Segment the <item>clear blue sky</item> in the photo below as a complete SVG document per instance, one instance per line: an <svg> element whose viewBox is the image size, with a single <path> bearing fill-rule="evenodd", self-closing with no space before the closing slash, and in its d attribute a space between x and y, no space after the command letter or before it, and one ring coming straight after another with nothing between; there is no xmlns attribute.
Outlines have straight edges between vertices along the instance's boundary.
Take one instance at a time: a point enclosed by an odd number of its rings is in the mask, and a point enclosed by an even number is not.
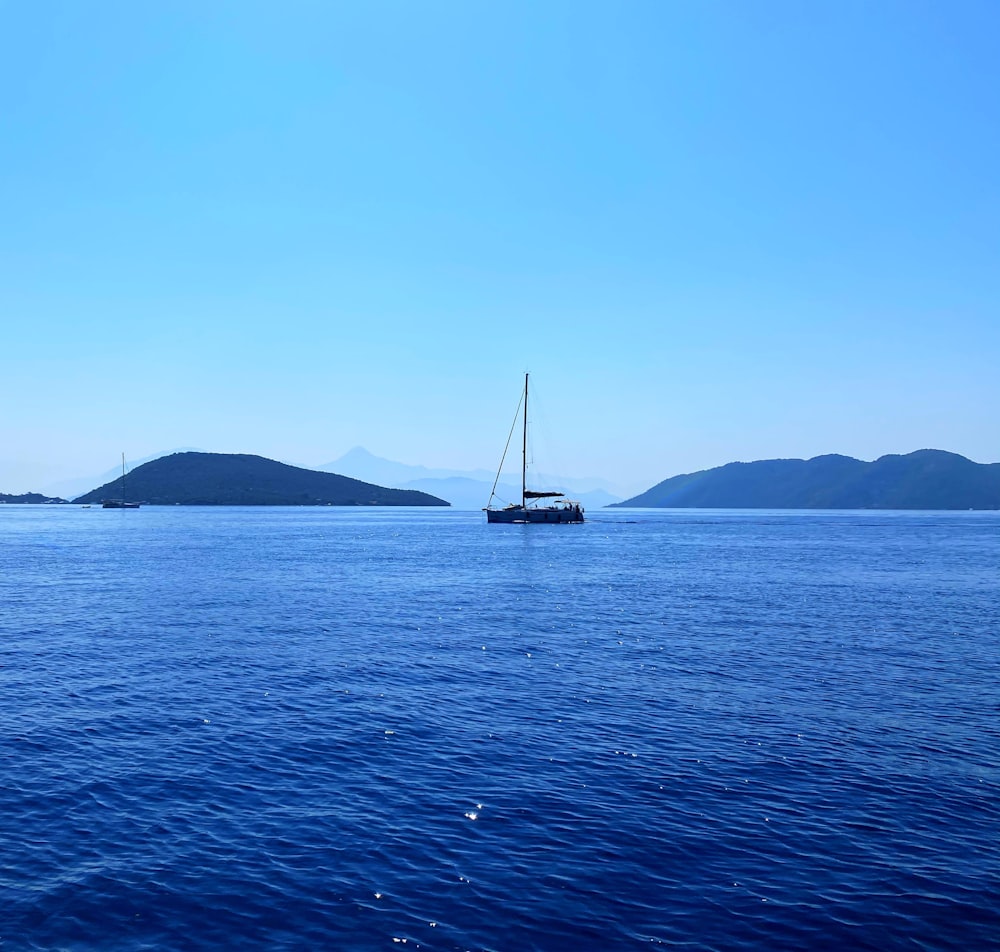
<svg viewBox="0 0 1000 952"><path fill-rule="evenodd" d="M255 453L305 465L325 464L359 443L380 456L437 467L490 468L498 461L525 369L535 377L562 472L605 477L643 488L669 476L735 460L840 453L865 458L935 446L984 462L1000 460L1000 10L998 2L699 0L610 3L566 2L52 2L0 2L0 492L27 491L53 479L105 471L125 452L133 459L177 447Z"/></svg>

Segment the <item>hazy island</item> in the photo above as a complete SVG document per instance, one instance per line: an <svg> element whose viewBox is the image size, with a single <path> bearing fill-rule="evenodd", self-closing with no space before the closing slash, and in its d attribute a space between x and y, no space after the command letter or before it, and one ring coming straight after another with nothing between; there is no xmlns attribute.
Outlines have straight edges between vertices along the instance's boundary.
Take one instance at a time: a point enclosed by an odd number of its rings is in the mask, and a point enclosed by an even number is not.
<svg viewBox="0 0 1000 952"><path fill-rule="evenodd" d="M66 504L67 500L57 497L46 496L38 493L27 493L15 495L0 493L0 504Z"/></svg>
<svg viewBox="0 0 1000 952"><path fill-rule="evenodd" d="M783 459L732 463L712 469L668 478L640 495L613 505L625 507L672 508L951 510L1000 510L1000 463L979 464L957 454L927 449L904 455L886 455L870 463L840 455L824 455L807 460Z"/></svg>
<svg viewBox="0 0 1000 952"><path fill-rule="evenodd" d="M340 475L299 468L255 455L185 452L162 457L139 466L126 475L125 498L150 505L260 505L303 506L322 505L345 506L449 506L447 501L420 491L385 488ZM123 481L119 478L76 498L74 502L84 504L99 503L106 499L121 500Z"/></svg>

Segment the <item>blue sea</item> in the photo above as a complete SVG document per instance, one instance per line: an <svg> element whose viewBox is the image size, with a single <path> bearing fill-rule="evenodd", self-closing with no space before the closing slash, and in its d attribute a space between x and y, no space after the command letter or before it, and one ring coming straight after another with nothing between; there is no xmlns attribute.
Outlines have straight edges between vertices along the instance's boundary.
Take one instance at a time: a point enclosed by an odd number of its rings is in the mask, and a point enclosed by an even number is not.
<svg viewBox="0 0 1000 952"><path fill-rule="evenodd" d="M581 526L486 526L483 514L445 510L147 507L137 511L5 505L0 522L0 950L582 950L983 949L1000 947L1000 513L599 511Z"/></svg>

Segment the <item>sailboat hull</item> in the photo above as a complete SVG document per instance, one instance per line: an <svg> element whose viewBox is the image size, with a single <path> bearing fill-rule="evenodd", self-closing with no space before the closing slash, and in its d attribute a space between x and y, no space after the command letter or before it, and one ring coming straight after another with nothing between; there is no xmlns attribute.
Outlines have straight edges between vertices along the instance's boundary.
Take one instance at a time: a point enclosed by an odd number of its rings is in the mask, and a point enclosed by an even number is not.
<svg viewBox="0 0 1000 952"><path fill-rule="evenodd" d="M485 509L488 523L524 524L547 523L551 524L584 523L583 508L578 506L556 507L525 507L513 505L502 509Z"/></svg>

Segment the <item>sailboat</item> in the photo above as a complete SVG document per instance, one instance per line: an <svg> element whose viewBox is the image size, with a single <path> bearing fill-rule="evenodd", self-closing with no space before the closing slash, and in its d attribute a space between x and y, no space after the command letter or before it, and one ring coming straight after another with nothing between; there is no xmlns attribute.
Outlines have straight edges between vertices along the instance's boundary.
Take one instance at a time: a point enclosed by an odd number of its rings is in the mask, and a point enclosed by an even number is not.
<svg viewBox="0 0 1000 952"><path fill-rule="evenodd" d="M489 501L485 510L488 523L524 524L531 523L584 523L584 510L580 504L565 498L563 491L531 490L527 489L527 440L528 418L528 392L529 376L526 372L521 402L523 406L522 444L521 501L511 503L501 508L493 504L496 497L496 486L499 481L510 440L508 439ZM545 504L539 504L539 500L553 500Z"/></svg>
<svg viewBox="0 0 1000 952"><path fill-rule="evenodd" d="M126 502L125 481L126 474L125 465L125 456L123 452L122 457L121 500L104 500L102 504L102 508L109 509L137 509L141 507L139 502Z"/></svg>

